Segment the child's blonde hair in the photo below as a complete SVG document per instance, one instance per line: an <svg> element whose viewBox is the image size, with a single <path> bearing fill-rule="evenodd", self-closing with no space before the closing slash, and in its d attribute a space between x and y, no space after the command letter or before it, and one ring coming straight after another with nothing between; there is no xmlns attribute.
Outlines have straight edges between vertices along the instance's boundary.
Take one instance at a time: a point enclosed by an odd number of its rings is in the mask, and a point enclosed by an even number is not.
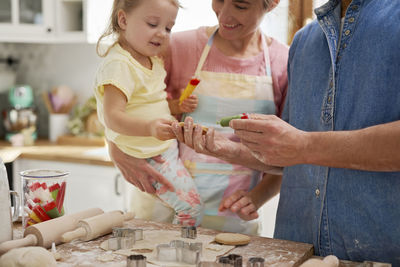
<svg viewBox="0 0 400 267"><path fill-rule="evenodd" d="M115 43L112 45L103 53L100 52L100 44L102 40L108 36L112 35L114 34L119 35L121 28L119 27L118 20L118 13L121 9L122 10L126 13L128 13L132 10L138 6L144 1L147 1L145 0L114 0L111 15L110 17L108 26L104 32L99 38L97 42L96 51L99 56L102 57L106 56L108 54L109 50ZM180 4L178 0L167 0L169 1L178 7L180 7Z"/></svg>
<svg viewBox="0 0 400 267"><path fill-rule="evenodd" d="M263 6L265 10L268 10L273 2L273 0L263 0Z"/></svg>

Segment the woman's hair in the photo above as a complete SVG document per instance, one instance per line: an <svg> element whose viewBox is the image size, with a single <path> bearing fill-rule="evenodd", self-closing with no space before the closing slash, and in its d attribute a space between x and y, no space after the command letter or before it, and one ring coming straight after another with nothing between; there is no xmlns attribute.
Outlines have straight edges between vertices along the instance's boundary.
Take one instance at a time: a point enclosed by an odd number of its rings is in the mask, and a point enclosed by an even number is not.
<svg viewBox="0 0 400 267"><path fill-rule="evenodd" d="M121 9L126 13L128 13L141 4L144 0L114 0L110 18L109 21L108 26L104 32L99 38L97 42L96 51L100 57L104 57L108 54L109 50L115 43L112 45L103 53L100 52L100 44L103 39L114 34L117 36L119 36L121 29L118 23L118 13ZM180 7L179 0L167 0L169 1L178 7ZM266 0L264 1L270 1Z"/></svg>

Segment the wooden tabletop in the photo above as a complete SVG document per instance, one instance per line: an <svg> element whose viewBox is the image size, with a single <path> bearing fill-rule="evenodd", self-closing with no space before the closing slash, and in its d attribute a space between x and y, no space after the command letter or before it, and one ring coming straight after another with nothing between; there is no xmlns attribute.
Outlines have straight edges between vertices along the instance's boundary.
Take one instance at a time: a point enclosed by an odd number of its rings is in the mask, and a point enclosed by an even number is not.
<svg viewBox="0 0 400 267"><path fill-rule="evenodd" d="M298 266L313 255L313 246L310 244L281 240L267 238L256 236L251 236L251 240L249 244L244 246L238 246L227 253L230 254L240 254L243 258L244 267L249 257L261 257L265 259L265 266ZM61 255L62 259L58 262L58 266L126 266L126 257L115 254L115 258L110 262L105 263L98 260L99 256L106 254L110 254L100 248L101 243L111 237L111 235L107 235L88 242L78 241L73 241L69 243L62 244L57 246L57 250ZM181 227L173 224L152 222L137 219L133 219L124 223L124 227L135 228L139 228L145 230L171 230L180 231ZM213 230L197 227L198 234L215 236L218 232ZM14 229L14 238L22 237L22 230L20 226Z"/></svg>
<svg viewBox="0 0 400 267"><path fill-rule="evenodd" d="M251 236L251 240L249 244L244 246L238 246L226 254L237 254L242 256L244 261L243 266L246 266L247 260L251 257L263 257L265 260L265 266L299 266L301 263L310 258L322 258L313 256L313 246L310 244L281 240L255 236ZM70 243L61 244L57 246L57 250L61 255L61 260L58 261L58 266L83 266L87 267L92 266L126 266L126 256L112 254L116 257L110 262L102 262L98 260L99 256L110 253L100 249L100 244L111 237L111 234L87 242L79 241L73 241ZM124 223L124 227L137 228L145 230L172 230L179 231L181 226L165 223L160 223L134 219ZM370 262L366 265L365 263L340 260L340 267L363 267L367 266L380 267L387 267L392 265L381 263L374 263ZM14 239L22 238L23 234L21 223L16 222L14 225ZM197 227L198 234L209 235L215 236L218 231Z"/></svg>
<svg viewBox="0 0 400 267"><path fill-rule="evenodd" d="M0 158L2 158L5 163L12 162L18 158L23 158L39 160L43 160L67 162L72 162L86 164L91 164L109 166L113 166L113 164L109 157L106 146L88 146L72 144L62 144L52 143L47 140L37 140L33 146L25 146L17 147L11 146L7 141L0 141Z"/></svg>

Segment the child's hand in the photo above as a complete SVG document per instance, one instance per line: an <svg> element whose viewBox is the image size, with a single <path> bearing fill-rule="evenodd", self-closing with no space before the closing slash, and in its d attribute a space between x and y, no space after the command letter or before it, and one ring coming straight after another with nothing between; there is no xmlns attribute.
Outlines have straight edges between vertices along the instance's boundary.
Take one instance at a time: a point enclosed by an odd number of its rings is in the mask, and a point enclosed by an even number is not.
<svg viewBox="0 0 400 267"><path fill-rule="evenodd" d="M234 193L228 197L222 200L219 207L219 211L229 210L235 213L242 219L248 221L255 219L259 217L256 206L248 193L242 190L239 190Z"/></svg>
<svg viewBox="0 0 400 267"><path fill-rule="evenodd" d="M171 125L173 121L168 119L157 119L152 121L151 121L149 126L151 135L152 136L160 140L167 140L175 138L175 134L173 133Z"/></svg>
<svg viewBox="0 0 400 267"><path fill-rule="evenodd" d="M183 102L179 105L180 113L188 113L192 112L196 109L198 104L198 100L197 96L192 94L189 97L182 101Z"/></svg>

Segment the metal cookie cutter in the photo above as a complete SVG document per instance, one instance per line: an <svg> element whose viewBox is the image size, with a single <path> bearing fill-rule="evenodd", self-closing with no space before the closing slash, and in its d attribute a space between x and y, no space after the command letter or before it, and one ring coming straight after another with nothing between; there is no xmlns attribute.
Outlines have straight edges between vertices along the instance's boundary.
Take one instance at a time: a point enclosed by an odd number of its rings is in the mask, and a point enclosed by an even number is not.
<svg viewBox="0 0 400 267"><path fill-rule="evenodd" d="M135 237L135 241L142 240L143 240L143 229L140 229L124 228L115 227L111 230L113 230L113 237L130 237L134 236Z"/></svg>
<svg viewBox="0 0 400 267"><path fill-rule="evenodd" d="M114 237L109 239L108 240L108 247L110 250L129 249L133 247L135 243L135 238L133 237Z"/></svg>
<svg viewBox="0 0 400 267"><path fill-rule="evenodd" d="M247 266L250 267L264 267L264 262L265 262L264 258L256 257L252 257L248 259L248 261Z"/></svg>
<svg viewBox="0 0 400 267"><path fill-rule="evenodd" d="M109 249L113 250L126 249L132 248L136 241L136 240L140 240L143 239L143 231L142 229L120 228L117 227L113 228L113 237L108 240L108 245Z"/></svg>
<svg viewBox="0 0 400 267"><path fill-rule="evenodd" d="M202 248L202 243L189 243L179 240L174 240L167 244L161 244L157 246L157 259L160 261L174 262L178 262L190 264L199 264Z"/></svg>
<svg viewBox="0 0 400 267"><path fill-rule="evenodd" d="M224 256L219 258L219 263L223 264L224 267L232 266L235 267L242 267L242 256L235 254L228 254L230 255Z"/></svg>
<svg viewBox="0 0 400 267"><path fill-rule="evenodd" d="M197 230L195 226L184 226L182 227L181 228L181 236L182 238L186 238L195 239L197 236Z"/></svg>
<svg viewBox="0 0 400 267"><path fill-rule="evenodd" d="M127 267L146 267L146 257L142 255L131 255L127 257Z"/></svg>

